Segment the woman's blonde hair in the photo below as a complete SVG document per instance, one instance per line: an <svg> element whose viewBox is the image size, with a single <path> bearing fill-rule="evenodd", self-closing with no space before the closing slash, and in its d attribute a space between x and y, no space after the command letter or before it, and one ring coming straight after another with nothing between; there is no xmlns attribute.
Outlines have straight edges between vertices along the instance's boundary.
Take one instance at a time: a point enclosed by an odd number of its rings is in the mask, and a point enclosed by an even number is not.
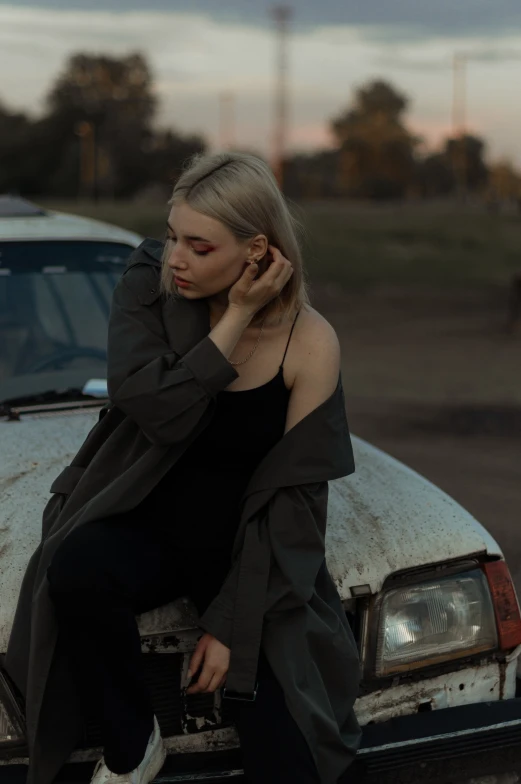
<svg viewBox="0 0 521 784"><path fill-rule="evenodd" d="M309 304L308 289L303 267L301 251L298 236L301 226L291 213L284 197L279 188L270 168L265 162L251 154L235 152L225 152L209 155L198 154L189 160L188 165L177 181L169 205L186 204L196 211L219 221L228 228L238 241L251 239L258 234L265 234L269 244L276 246L292 264L294 271L291 277L278 296L256 313L252 323L256 323L266 316L280 322L286 313L289 317L305 303ZM174 296L181 296L173 280L173 274L168 266L166 251L163 255L162 274L162 286L164 291Z"/></svg>

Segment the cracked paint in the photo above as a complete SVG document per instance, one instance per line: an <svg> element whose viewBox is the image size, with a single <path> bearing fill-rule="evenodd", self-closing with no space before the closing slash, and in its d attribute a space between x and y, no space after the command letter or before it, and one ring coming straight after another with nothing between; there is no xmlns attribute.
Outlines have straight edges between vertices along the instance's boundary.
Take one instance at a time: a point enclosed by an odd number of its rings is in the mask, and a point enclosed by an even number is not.
<svg viewBox="0 0 521 784"><path fill-rule="evenodd" d="M383 722L395 717L418 713L420 706L427 706L432 710L504 699L509 699L515 696L517 658L506 664L498 662L481 663L458 671L424 679L414 683L407 682L376 691L358 698L355 704L355 710L359 723L363 726L371 722Z"/></svg>

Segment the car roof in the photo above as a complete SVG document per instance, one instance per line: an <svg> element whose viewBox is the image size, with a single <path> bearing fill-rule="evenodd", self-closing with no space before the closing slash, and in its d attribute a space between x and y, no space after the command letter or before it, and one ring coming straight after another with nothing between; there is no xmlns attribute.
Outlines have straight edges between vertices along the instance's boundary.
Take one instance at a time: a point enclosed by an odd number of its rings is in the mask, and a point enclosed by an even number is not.
<svg viewBox="0 0 521 784"><path fill-rule="evenodd" d="M22 198L15 196L0 196L0 241L48 241L53 240L102 241L124 243L136 248L141 243L143 238L138 234L108 223L93 219L51 210L43 209Z"/></svg>

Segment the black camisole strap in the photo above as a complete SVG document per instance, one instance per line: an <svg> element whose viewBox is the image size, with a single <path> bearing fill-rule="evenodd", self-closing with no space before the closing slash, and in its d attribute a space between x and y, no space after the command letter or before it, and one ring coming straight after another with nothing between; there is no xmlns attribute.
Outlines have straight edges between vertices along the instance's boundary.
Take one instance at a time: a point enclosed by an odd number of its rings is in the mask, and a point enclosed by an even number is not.
<svg viewBox="0 0 521 784"><path fill-rule="evenodd" d="M286 346L283 358L281 363L280 368L282 368L284 363L285 358L289 345L293 331L296 321L300 312L300 308L296 315L293 323L291 329L288 340Z"/></svg>

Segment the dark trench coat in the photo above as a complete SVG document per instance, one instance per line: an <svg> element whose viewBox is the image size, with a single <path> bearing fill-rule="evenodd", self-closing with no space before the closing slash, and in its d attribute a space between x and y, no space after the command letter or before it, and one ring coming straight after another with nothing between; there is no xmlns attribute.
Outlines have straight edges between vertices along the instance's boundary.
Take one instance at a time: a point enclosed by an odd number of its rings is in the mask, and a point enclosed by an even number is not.
<svg viewBox="0 0 521 784"><path fill-rule="evenodd" d="M27 731L30 755L29 784L49 784L76 744L81 730L81 715L48 593L46 571L59 544L75 527L128 510L141 502L212 418L216 393L229 385L239 374L209 338L210 325L207 300L190 301L161 295L159 287L161 243L147 239L133 254L114 292L108 340L108 384L110 400L72 462L51 485L52 495L43 512L42 541L31 558L24 578L4 665L26 699ZM353 707L359 684L358 651L325 559L325 536L329 481L355 471L340 375L335 392L282 437L257 467L242 498L240 526L233 547L233 564L221 590L200 619L200 626L232 649L226 687L229 692L253 693L260 645L285 693L287 705L307 741L323 783L334 784L351 763L361 738Z"/></svg>

